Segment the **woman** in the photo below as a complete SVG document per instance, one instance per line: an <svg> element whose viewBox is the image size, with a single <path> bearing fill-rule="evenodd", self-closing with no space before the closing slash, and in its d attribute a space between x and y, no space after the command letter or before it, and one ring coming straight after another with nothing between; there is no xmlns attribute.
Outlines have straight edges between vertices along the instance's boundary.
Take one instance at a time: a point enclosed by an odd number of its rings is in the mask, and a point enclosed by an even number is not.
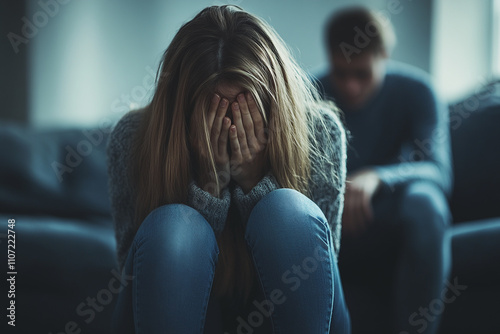
<svg viewBox="0 0 500 334"><path fill-rule="evenodd" d="M336 263L339 246L345 175L345 134L337 116L335 106L322 101L304 73L293 60L284 43L268 24L234 6L213 6L203 10L193 19L181 27L164 54L158 73L156 90L151 102L145 109L126 114L114 128L108 147L110 188L119 264L124 274L134 278L120 293L114 315L113 328L118 333L195 333L208 332L257 333L269 326L275 333L349 333L350 324Z"/></svg>

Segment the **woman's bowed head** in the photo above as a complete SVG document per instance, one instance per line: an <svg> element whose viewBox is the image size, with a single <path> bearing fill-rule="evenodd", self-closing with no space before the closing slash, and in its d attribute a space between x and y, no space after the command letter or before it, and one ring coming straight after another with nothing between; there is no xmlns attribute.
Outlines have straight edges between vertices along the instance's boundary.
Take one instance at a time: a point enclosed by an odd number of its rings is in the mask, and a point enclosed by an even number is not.
<svg viewBox="0 0 500 334"><path fill-rule="evenodd" d="M267 23L235 6L209 6L180 28L164 54L157 75L157 86L151 102L146 110L133 153L135 159L136 221L138 226L149 212L161 205L169 203L186 203L189 183L194 180L198 186L217 198L232 179L246 194L270 171L282 187L295 189L307 195L311 169L309 157L321 155L314 148L315 136L309 136L309 125L312 115L318 117L320 110L336 110L334 105L321 100L316 90L305 73L296 63L282 40Z"/></svg>

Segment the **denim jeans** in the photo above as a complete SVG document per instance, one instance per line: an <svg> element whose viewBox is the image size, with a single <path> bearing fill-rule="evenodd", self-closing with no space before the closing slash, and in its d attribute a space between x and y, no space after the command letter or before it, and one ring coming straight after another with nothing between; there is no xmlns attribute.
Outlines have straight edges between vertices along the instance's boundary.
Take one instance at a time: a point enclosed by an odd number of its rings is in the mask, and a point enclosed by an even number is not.
<svg viewBox="0 0 500 334"><path fill-rule="evenodd" d="M353 333L375 332L404 334L409 333L433 334L438 332L442 310L433 312L424 310L433 309L435 300L440 300L450 272L451 258L451 244L446 232L450 224L451 218L446 198L441 190L431 182L418 180L391 189L385 185L373 200L374 219L363 233L354 236L343 234L342 249L339 259L339 265L343 281L346 287L346 298L350 308L353 321ZM367 289L362 293L353 290L352 286ZM368 314L367 307L373 309Z"/></svg>
<svg viewBox="0 0 500 334"><path fill-rule="evenodd" d="M345 303L330 232L326 219L315 203L295 190L279 189L268 194L256 204L246 225L245 239L249 248L259 280L263 299L256 298L253 304L255 308L248 317L235 319L235 333L257 333L265 327L264 320L268 321L273 333L350 333L350 319ZM206 220L193 208L180 204L168 204L153 210L144 220L135 236L123 269L124 274L134 276L133 281L120 292L114 314L112 328L117 333L208 333L205 323L212 323L211 328L218 328L217 319L207 319L207 308L217 308L217 304L210 296L219 250L213 230ZM209 318L218 312L208 312Z"/></svg>

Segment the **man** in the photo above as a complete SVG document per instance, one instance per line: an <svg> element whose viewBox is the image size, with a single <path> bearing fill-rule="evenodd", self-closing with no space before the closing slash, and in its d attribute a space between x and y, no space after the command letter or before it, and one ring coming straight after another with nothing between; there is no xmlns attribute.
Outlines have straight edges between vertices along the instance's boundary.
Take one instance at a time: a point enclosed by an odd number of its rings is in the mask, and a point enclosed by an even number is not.
<svg viewBox="0 0 500 334"><path fill-rule="evenodd" d="M423 71L387 60L396 39L391 24L376 13L362 8L350 8L335 14L328 23L326 37L331 67L330 72L320 79L322 89L327 98L332 98L343 112L346 128L351 134L347 161L348 174L343 217L343 237L339 261L340 272L345 285L368 286L373 295L381 294L380 305L385 297L390 308L382 312L390 328L378 331L375 324L367 321L368 315L359 310L359 303L350 304L354 332L436 333L445 298L450 262L450 246L445 237L445 231L451 220L447 200L451 190L452 178L447 110L438 101ZM360 302L364 303L368 295L363 295Z"/></svg>

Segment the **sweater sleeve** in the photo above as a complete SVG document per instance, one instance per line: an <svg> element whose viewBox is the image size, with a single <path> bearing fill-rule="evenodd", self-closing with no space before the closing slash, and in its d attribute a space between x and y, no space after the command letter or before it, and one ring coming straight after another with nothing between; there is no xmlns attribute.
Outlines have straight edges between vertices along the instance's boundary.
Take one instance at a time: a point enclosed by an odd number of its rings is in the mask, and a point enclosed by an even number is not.
<svg viewBox="0 0 500 334"><path fill-rule="evenodd" d="M245 194L240 186L236 185L233 191L233 200L240 214L243 223L246 224L251 212L257 203L266 195L272 191L276 189L281 188L278 183L274 176L269 172L251 191Z"/></svg>
<svg viewBox="0 0 500 334"><path fill-rule="evenodd" d="M328 111L323 111L322 119L315 120L315 130L311 132L315 134L315 142L321 156L312 156L311 161L312 165L310 186L311 199L315 202L325 215L331 230L336 256L340 251L341 228L341 221L344 202L344 198L346 174L346 134L344 128L339 119L338 116Z"/></svg>
<svg viewBox="0 0 500 334"><path fill-rule="evenodd" d="M115 232L118 262L120 270L122 269L129 249L132 243L134 236L134 230L133 222L135 201L133 197L129 176L129 163L133 134L139 125L141 112L133 111L123 116L113 129L108 141L107 151L108 161L108 188L111 204L111 211Z"/></svg>
<svg viewBox="0 0 500 334"><path fill-rule="evenodd" d="M188 195L188 205L198 211L207 221L213 228L214 232L219 233L223 231L227 217L230 204L230 193L227 187L222 191L221 198L215 197L206 191L202 189L193 181L189 184Z"/></svg>

